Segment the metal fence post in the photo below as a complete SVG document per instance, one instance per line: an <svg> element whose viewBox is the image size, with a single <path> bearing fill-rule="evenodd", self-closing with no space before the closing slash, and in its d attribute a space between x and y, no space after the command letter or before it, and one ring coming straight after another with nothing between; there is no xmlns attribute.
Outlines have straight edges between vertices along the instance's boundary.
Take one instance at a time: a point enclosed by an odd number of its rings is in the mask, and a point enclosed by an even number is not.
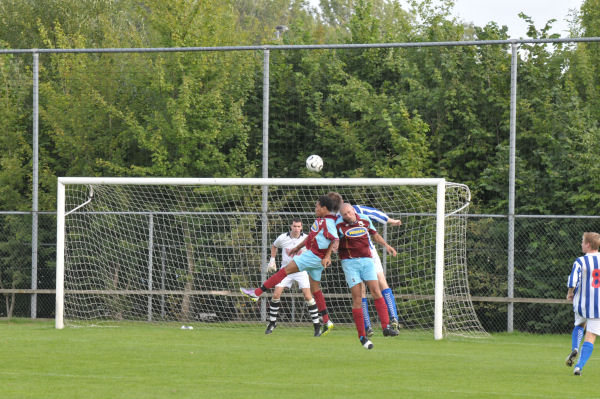
<svg viewBox="0 0 600 399"><path fill-rule="evenodd" d="M33 145L33 154L32 165L33 169L32 196L32 231L31 244L32 248L31 259L31 286L32 290L37 290L38 284L37 285L38 241L38 152L39 106L39 53L34 51L33 56L33 127L32 125L33 135L32 139ZM32 292L30 310L32 319L36 319L37 315L37 294Z"/></svg>
<svg viewBox="0 0 600 399"><path fill-rule="evenodd" d="M515 213L515 163L516 141L516 108L517 86L518 43L515 40L511 45L512 52L511 61L511 83L510 106L510 127L509 162L509 190L508 197L509 201L508 218L508 271L507 282L508 280L507 294L508 298L514 298L514 235ZM507 312L507 332L513 332L514 308L514 303L509 301Z"/></svg>
<svg viewBox="0 0 600 399"><path fill-rule="evenodd" d="M268 178L268 144L269 134L268 130L269 126L269 65L270 51L266 47L264 50L263 69L263 119L262 130L263 134L262 163L262 174L263 178ZM268 245L268 222L267 218L268 206L268 192L269 186L262 186L262 219L261 272L261 280L266 279L266 269L265 269ZM266 305L265 301L261 301L261 319L266 321Z"/></svg>

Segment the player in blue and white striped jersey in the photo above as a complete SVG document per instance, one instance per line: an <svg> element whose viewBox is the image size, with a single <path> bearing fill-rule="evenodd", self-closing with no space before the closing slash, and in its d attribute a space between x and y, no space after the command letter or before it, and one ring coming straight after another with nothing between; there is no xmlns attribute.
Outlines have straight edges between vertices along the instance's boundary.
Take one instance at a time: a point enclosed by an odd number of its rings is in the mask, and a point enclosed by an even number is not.
<svg viewBox="0 0 600 399"><path fill-rule="evenodd" d="M581 348L581 354L574 370L574 375L580 375L582 369L592 353L596 336L600 334L600 255L598 251L600 244L600 234L591 232L584 232L582 239L581 248L584 255L575 260L568 281L567 299L573 301L573 307L575 315L575 325L572 335L572 350L566 361L567 366L571 366L578 353L579 344L584 326L586 330L584 342Z"/></svg>
<svg viewBox="0 0 600 399"><path fill-rule="evenodd" d="M574 362L577 357L583 336L585 332L585 328L586 318L580 316L574 308L574 326L572 332L572 340L571 351L564 363L569 367L573 366ZM568 289L567 296L567 300L573 301L575 293L579 294L579 291L577 290L577 286L581 278L581 268L584 262L584 258L583 256L576 259L572 266L571 272L569 276L567 285ZM581 245L582 252L587 253L588 248L584 247L585 239L583 239ZM579 300L579 295L578 296L578 302Z"/></svg>
<svg viewBox="0 0 600 399"><path fill-rule="evenodd" d="M374 244L370 241L370 247L381 292L385 300L390 318L390 324L394 330L399 330L400 326L398 319L398 313L395 298L392 291L389 286L384 273L382 263ZM381 210L372 207L361 205L352 205L356 213L366 215L372 220L376 221L383 224L388 224L394 226L398 226L402 225L401 220L394 219ZM362 304L365 326L368 336L372 336L373 332L370 320L368 308L368 302L366 296L366 289L364 284L362 284ZM334 212L338 213L340 208L344 201L341 195L336 192L329 192L327 195L334 201Z"/></svg>

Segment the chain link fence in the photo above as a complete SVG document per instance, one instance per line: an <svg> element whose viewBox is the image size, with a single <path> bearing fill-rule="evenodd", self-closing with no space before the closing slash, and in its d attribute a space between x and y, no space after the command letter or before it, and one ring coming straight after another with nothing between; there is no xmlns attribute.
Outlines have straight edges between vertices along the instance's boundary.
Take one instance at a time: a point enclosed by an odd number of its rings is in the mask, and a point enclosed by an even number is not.
<svg viewBox="0 0 600 399"><path fill-rule="evenodd" d="M512 303L514 307L514 330L537 333L567 333L571 331L573 322L573 311L570 303L566 301L566 282L575 258L581 255L581 242L583 231L600 231L600 218L577 216L517 216L515 221L514 284L514 298L507 298L508 284L508 264L507 259L508 237L507 233L508 221L507 216L486 216L470 215L467 243L470 292L473 297L475 309L484 327L489 331L507 331L508 306Z"/></svg>
<svg viewBox="0 0 600 399"><path fill-rule="evenodd" d="M54 318L55 300L54 292L55 286L56 238L56 216L54 212L50 213L42 212L38 213L38 236L37 289L32 291L32 212L0 212L0 290L3 300L0 309L0 317L29 317ZM32 316L32 303L36 313Z"/></svg>
<svg viewBox="0 0 600 399"><path fill-rule="evenodd" d="M515 253L514 298L507 298L508 275L507 236L508 217L502 215L469 215L467 239L467 257L470 290L477 315L488 332L507 331L508 306L514 306L514 330L535 333L568 333L572 330L573 316L571 305L564 299L566 294L566 282L574 259L581 255L581 236L584 231L600 231L600 217L564 216L517 216L515 224ZM2 212L0 218L0 291L4 300L0 310L0 317L23 317L54 318L54 310L56 217L54 213L40 213L38 217L38 240L37 289L31 291L32 259L31 237L32 225L32 212ZM32 316L32 302L36 308Z"/></svg>

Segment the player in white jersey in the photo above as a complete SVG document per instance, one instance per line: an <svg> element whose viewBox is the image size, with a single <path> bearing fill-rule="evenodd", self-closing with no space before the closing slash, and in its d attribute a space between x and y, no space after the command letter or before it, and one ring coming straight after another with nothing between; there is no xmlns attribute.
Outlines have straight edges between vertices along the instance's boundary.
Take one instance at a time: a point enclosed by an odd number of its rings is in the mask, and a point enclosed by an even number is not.
<svg viewBox="0 0 600 399"><path fill-rule="evenodd" d="M370 239L370 248L380 289L385 300L390 318L390 324L393 329L397 331L401 327L398 318L397 305L392 291L389 286L383 270L382 262L374 245ZM370 219L383 224L388 224L394 226L402 226L401 220L391 218L384 212L375 208L362 205L353 205L354 210L358 213L368 216ZM362 302L363 314L368 337L373 336L373 331L370 320L366 295L366 289L365 285L361 283L362 295ZM334 212L338 212L344 201L341 195L336 192L329 192L327 195L334 201Z"/></svg>
<svg viewBox="0 0 600 399"><path fill-rule="evenodd" d="M309 278L306 271L288 274L281 282L276 285L271 299L269 303L269 323L264 334L271 334L276 326L280 304L280 298L285 288L290 288L296 281L303 294L313 324L315 337L320 335L320 326L319 315L316 303L311 294ZM277 271L277 268L275 259L279 248L282 248L282 255L281 268L285 267L292 259L289 252L309 236L302 232L302 221L298 218L294 218L290 227L290 231L279 235L271 246L271 255L267 271L271 273Z"/></svg>
<svg viewBox="0 0 600 399"><path fill-rule="evenodd" d="M598 251L600 244L600 234L591 232L584 232L582 239L581 248L584 255L575 260L567 283L568 288L567 299L573 301L573 307L575 315L575 327L572 334L572 350L566 361L567 366L571 366L578 353L579 335L583 333L583 328L585 324L585 338L578 361L574 369L574 375L580 375L582 369L592 354L596 336L600 334L600 255Z"/></svg>

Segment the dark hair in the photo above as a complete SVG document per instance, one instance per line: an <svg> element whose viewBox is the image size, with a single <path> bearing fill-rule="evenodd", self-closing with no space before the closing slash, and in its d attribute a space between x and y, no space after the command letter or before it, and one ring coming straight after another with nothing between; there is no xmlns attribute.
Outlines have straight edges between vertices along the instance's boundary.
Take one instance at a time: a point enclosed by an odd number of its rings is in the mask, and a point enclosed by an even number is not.
<svg viewBox="0 0 600 399"><path fill-rule="evenodd" d="M327 193L327 195L332 201L332 203L333 209L329 209L333 212L338 212L340 209L342 202L343 204L343 200L342 196L338 193L332 191Z"/></svg>
<svg viewBox="0 0 600 399"><path fill-rule="evenodd" d="M292 224L295 223L302 223L302 220L298 217L294 217L292 220Z"/></svg>
<svg viewBox="0 0 600 399"><path fill-rule="evenodd" d="M334 207L333 201L330 197L326 195L323 195L318 198L318 201L322 207L326 207L330 212L333 211Z"/></svg>

